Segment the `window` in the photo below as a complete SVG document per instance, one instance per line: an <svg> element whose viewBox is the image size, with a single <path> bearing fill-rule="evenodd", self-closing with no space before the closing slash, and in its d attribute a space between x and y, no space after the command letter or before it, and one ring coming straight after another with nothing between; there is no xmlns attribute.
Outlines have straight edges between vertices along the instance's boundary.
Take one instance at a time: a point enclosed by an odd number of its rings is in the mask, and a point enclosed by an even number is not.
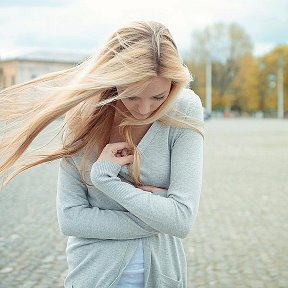
<svg viewBox="0 0 288 288"><path fill-rule="evenodd" d="M3 69L0 69L0 89L4 88L4 80Z"/></svg>
<svg viewBox="0 0 288 288"><path fill-rule="evenodd" d="M11 78L11 85L15 85L15 76L14 74Z"/></svg>

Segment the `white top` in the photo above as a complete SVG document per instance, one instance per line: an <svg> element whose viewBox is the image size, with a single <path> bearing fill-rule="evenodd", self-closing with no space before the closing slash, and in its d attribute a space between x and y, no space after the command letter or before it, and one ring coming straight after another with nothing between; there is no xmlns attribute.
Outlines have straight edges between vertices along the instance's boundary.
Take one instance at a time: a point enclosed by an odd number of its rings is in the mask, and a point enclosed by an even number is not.
<svg viewBox="0 0 288 288"><path fill-rule="evenodd" d="M133 256L123 272L123 273L118 284L117 288L125 288L129 287L138 288L144 288L144 261L143 252L142 239L139 239L139 244Z"/></svg>

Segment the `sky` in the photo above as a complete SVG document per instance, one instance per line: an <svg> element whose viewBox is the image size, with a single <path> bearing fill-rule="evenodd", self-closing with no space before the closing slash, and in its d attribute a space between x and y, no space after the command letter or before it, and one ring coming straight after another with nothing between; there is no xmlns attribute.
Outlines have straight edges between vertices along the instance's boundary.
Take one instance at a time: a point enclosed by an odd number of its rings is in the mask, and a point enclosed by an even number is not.
<svg viewBox="0 0 288 288"><path fill-rule="evenodd" d="M242 26L250 37L254 47L253 54L258 57L270 51L279 44L288 44L288 0L216 0L148 0L142 1L130 0L19 0L0 0L0 58L4 58L25 53L34 50L42 50L67 51L85 53L90 53L104 45L106 39L120 26L135 20L153 20L161 22L170 30L180 50L184 53L190 49L192 38L192 33L215 23L237 23Z"/></svg>

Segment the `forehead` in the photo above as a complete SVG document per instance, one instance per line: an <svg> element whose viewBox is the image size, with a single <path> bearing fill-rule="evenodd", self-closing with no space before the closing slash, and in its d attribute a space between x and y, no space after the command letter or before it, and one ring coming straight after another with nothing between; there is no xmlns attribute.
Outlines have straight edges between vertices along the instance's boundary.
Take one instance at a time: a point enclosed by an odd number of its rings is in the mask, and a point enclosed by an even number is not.
<svg viewBox="0 0 288 288"><path fill-rule="evenodd" d="M154 94L156 95L164 92L171 87L171 80L161 77L154 77L145 89L144 89L143 93L148 94Z"/></svg>
<svg viewBox="0 0 288 288"><path fill-rule="evenodd" d="M160 77L156 76L158 77L153 77L142 91L134 95L133 96L133 97L146 98L163 95L169 93L171 86L171 79L169 79L162 77ZM118 89L117 87L118 92L121 92L126 89L123 86L122 90L121 88Z"/></svg>

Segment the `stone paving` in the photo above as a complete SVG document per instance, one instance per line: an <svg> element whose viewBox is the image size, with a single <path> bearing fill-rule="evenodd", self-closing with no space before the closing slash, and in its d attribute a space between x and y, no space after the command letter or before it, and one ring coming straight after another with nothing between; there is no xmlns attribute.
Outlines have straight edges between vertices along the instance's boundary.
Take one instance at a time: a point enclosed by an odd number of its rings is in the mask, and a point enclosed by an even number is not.
<svg viewBox="0 0 288 288"><path fill-rule="evenodd" d="M265 119L213 119L205 123L206 130L203 187L198 216L189 237L183 240L188 262L189 288L204 288L209 287L226 288L288 288L288 282L288 208L288 124L287 120ZM0 288L46 288L63 287L63 281L67 272L65 252L67 237L63 236L59 231L56 215L55 201L58 161L36 167L24 172L17 177L0 192Z"/></svg>

